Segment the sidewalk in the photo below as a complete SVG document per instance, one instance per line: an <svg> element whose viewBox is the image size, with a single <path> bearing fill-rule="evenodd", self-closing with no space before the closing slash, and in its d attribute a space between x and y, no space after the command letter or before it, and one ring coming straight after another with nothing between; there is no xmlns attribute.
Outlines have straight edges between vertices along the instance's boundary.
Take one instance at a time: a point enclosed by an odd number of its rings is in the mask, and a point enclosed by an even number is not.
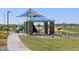
<svg viewBox="0 0 79 59"><path fill-rule="evenodd" d="M9 35L8 40L8 46L7 46L9 51L30 51L30 49L29 49L23 44L19 38L17 33L11 33L13 34Z"/></svg>

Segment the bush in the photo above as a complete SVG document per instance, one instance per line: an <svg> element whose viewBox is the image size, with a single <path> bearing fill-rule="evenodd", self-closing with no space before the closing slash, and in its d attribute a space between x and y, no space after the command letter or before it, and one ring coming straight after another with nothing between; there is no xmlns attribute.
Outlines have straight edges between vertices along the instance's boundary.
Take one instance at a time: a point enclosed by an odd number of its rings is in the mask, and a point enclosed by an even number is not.
<svg viewBox="0 0 79 59"><path fill-rule="evenodd" d="M1 33L0 35L0 39L7 39L8 35L4 33Z"/></svg>
<svg viewBox="0 0 79 59"><path fill-rule="evenodd" d="M7 44L7 42L0 42L0 46L6 46Z"/></svg>

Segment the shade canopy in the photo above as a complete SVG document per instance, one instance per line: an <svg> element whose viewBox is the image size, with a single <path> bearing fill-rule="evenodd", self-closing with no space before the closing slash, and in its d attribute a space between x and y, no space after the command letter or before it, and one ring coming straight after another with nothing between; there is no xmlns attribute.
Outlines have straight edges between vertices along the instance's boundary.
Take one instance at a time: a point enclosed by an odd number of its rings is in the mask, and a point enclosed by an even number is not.
<svg viewBox="0 0 79 59"><path fill-rule="evenodd" d="M42 15L41 15L35 11L30 8L31 9L29 9L23 14L17 17L30 17L32 19L27 21L38 22L46 22L44 21L50 22L54 22L54 20L53 19L49 19L45 17Z"/></svg>
<svg viewBox="0 0 79 59"><path fill-rule="evenodd" d="M30 9L26 11L26 12L19 16L17 17L31 17L29 16L34 17L44 17L38 13L30 8Z"/></svg>

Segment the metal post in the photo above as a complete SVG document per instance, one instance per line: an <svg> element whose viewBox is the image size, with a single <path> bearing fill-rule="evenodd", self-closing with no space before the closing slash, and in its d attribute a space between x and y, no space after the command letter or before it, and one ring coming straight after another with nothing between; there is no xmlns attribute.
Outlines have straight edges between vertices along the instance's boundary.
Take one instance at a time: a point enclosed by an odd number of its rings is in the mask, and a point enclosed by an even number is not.
<svg viewBox="0 0 79 59"><path fill-rule="evenodd" d="M28 24L28 38L29 36L29 21L27 16Z"/></svg>
<svg viewBox="0 0 79 59"><path fill-rule="evenodd" d="M4 15L4 26L5 24L5 13Z"/></svg>
<svg viewBox="0 0 79 59"><path fill-rule="evenodd" d="M12 11L7 11L7 34L9 34L9 13Z"/></svg>
<svg viewBox="0 0 79 59"><path fill-rule="evenodd" d="M28 16L27 15L28 25L28 38L29 36L29 29L30 31L29 26L29 22L30 22L28 19L29 16L30 21L31 19L32 15L31 17L31 9L30 7L30 11Z"/></svg>

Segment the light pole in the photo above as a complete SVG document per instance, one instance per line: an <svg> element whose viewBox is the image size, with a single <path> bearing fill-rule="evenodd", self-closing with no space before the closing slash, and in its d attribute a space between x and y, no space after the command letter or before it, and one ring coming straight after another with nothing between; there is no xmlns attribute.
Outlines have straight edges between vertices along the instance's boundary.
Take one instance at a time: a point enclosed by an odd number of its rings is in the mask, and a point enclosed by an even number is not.
<svg viewBox="0 0 79 59"><path fill-rule="evenodd" d="M4 24L3 22L4 25L3 26L5 31L5 13L4 15Z"/></svg>
<svg viewBox="0 0 79 59"><path fill-rule="evenodd" d="M11 11L7 11L7 34L9 34L9 13L11 13Z"/></svg>

